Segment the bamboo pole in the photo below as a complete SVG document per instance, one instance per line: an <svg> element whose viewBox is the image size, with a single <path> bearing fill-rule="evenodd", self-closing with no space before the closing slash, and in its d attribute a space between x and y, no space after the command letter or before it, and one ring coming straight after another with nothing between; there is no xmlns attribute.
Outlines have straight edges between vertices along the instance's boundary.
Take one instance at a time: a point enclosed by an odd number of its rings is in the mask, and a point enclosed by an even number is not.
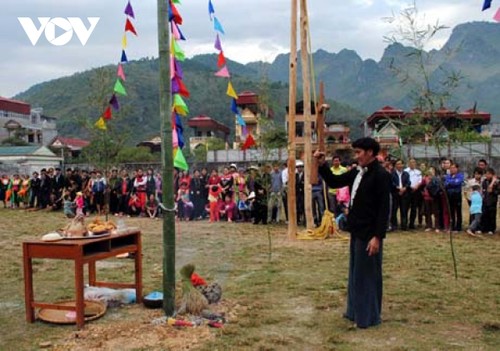
<svg viewBox="0 0 500 351"><path fill-rule="evenodd" d="M289 100L288 123L288 186L287 193L288 221L288 237L295 240L297 229L296 196L296 177L296 146L295 142L296 132L295 118L296 112L297 65L297 10L298 12L297 0L291 0L291 29L290 52L289 85Z"/></svg>
<svg viewBox="0 0 500 351"><path fill-rule="evenodd" d="M168 2L164 0L157 0L158 16L158 34L160 77L159 92L160 114L162 138L162 172L163 202L168 210L164 212L163 219L163 291L164 295L163 306L164 311L167 316L173 316L175 312L175 254L176 250L175 233L175 228L173 182L173 163L172 130L171 101L169 73L170 66L168 10Z"/></svg>
<svg viewBox="0 0 500 351"><path fill-rule="evenodd" d="M310 77L308 53L308 26L307 4L307 0L300 0L300 28L301 50L302 81L303 85L303 104L304 126L304 173L305 179L304 184L304 208L306 217L307 229L311 229L314 228L314 222L312 212L312 199L311 172L312 161L311 118L311 94Z"/></svg>

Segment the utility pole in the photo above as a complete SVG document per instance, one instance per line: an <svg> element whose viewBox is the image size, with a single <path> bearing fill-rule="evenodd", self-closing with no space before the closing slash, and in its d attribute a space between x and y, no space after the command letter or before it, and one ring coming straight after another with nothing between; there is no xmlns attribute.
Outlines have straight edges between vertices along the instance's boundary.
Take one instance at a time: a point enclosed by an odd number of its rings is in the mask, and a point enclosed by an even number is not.
<svg viewBox="0 0 500 351"><path fill-rule="evenodd" d="M291 28L289 80L289 100L288 123L288 187L287 191L288 221L288 239L295 239L297 230L296 195L296 146L295 142L296 134L296 126L295 122L296 108L297 65L297 12L298 8L297 4L297 0L291 0Z"/></svg>
<svg viewBox="0 0 500 351"><path fill-rule="evenodd" d="M163 293L164 295L163 306L164 311L167 316L173 316L175 311L175 256L176 252L173 184L173 151L172 128L171 99L170 74L169 75L170 64L169 25L168 18L169 2L165 0L157 0L159 60L160 75L159 94L162 141L162 176L163 202L167 210L163 213Z"/></svg>

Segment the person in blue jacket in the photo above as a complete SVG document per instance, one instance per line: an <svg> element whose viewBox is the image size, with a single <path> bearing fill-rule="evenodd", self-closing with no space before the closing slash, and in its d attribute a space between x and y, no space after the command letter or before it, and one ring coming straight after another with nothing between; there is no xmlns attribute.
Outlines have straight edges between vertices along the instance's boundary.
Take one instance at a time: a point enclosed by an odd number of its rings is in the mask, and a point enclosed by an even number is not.
<svg viewBox="0 0 500 351"><path fill-rule="evenodd" d="M449 170L450 170L449 174L446 174L444 184L448 199L450 210L450 214L451 230L454 232L458 232L462 230L462 189L464 182L464 177L463 173L459 172L459 165L456 163L452 163Z"/></svg>

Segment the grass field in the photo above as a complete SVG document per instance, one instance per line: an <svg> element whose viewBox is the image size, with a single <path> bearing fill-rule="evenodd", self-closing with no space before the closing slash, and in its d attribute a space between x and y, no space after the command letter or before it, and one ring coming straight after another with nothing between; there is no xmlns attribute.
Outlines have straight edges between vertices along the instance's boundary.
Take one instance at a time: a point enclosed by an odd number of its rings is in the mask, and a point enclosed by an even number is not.
<svg viewBox="0 0 500 351"><path fill-rule="evenodd" d="M49 350L363 350L499 350L500 341L500 235L476 239L463 233L453 236L458 264L458 281L454 277L448 235L422 232L397 232L389 234L384 246L384 282L383 325L365 330L358 330L340 316L345 308L348 254L348 243L335 240L316 242L296 242L287 239L285 226L268 226L230 223L182 222L177 224L177 267L192 261L202 277L221 282L224 290L224 308L228 311L229 320L224 329L195 328L178 330L165 326L152 326L150 320L161 315L161 310L148 310L140 306L129 306L108 311L104 317L87 325L84 331L76 332L74 326L58 326L38 322L30 324L25 323L22 266L22 241L36 238L67 223L60 213L26 212L0 209L0 263L0 350L38 350L46 342ZM53 301L73 299L73 265L67 261L35 260L35 295L38 300ZM140 227L143 233L145 292L161 289L161 222L147 219L126 219L127 225ZM98 263L99 278L126 280L132 277L132 261L113 259Z"/></svg>

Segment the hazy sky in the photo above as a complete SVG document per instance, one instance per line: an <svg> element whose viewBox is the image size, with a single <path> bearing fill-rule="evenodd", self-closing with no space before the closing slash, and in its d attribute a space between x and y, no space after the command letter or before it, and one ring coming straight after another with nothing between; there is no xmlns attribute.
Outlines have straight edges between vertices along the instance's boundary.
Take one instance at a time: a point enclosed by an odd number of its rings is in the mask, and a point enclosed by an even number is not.
<svg viewBox="0 0 500 351"><path fill-rule="evenodd" d="M119 61L121 53L121 42L126 18L123 12L128 0L2 0L0 18L0 96L10 97L29 88L35 84L107 64L114 64ZM383 39L395 26L384 19L409 6L410 1L384 0L309 0L309 11L313 51L321 48L331 52L337 52L345 48L356 50L363 59L372 58L378 61L387 45ZM271 61L279 54L289 51L290 0L212 0L218 18L227 33L220 38L227 58L244 63L260 60ZM33 46L18 20L18 17L30 17L38 29L40 25L36 17L80 17L89 28L87 17L100 17L99 22L86 45L82 46L75 33L69 43L63 46L55 46L49 43L43 32L37 44ZM183 0L179 8L184 20L182 31L188 40L181 45L189 57L201 53L215 53L213 46L215 34L207 12L208 0ZM440 23L452 27L461 23L480 20L491 21L495 10L481 12L483 0L418 0L417 7L426 17L426 22L433 23L438 19ZM137 38L129 35L127 53L129 60L157 56L157 0L130 0L136 15L134 24L139 34ZM451 33L450 29L444 30L431 47L440 47ZM55 36L65 33L60 29Z"/></svg>

